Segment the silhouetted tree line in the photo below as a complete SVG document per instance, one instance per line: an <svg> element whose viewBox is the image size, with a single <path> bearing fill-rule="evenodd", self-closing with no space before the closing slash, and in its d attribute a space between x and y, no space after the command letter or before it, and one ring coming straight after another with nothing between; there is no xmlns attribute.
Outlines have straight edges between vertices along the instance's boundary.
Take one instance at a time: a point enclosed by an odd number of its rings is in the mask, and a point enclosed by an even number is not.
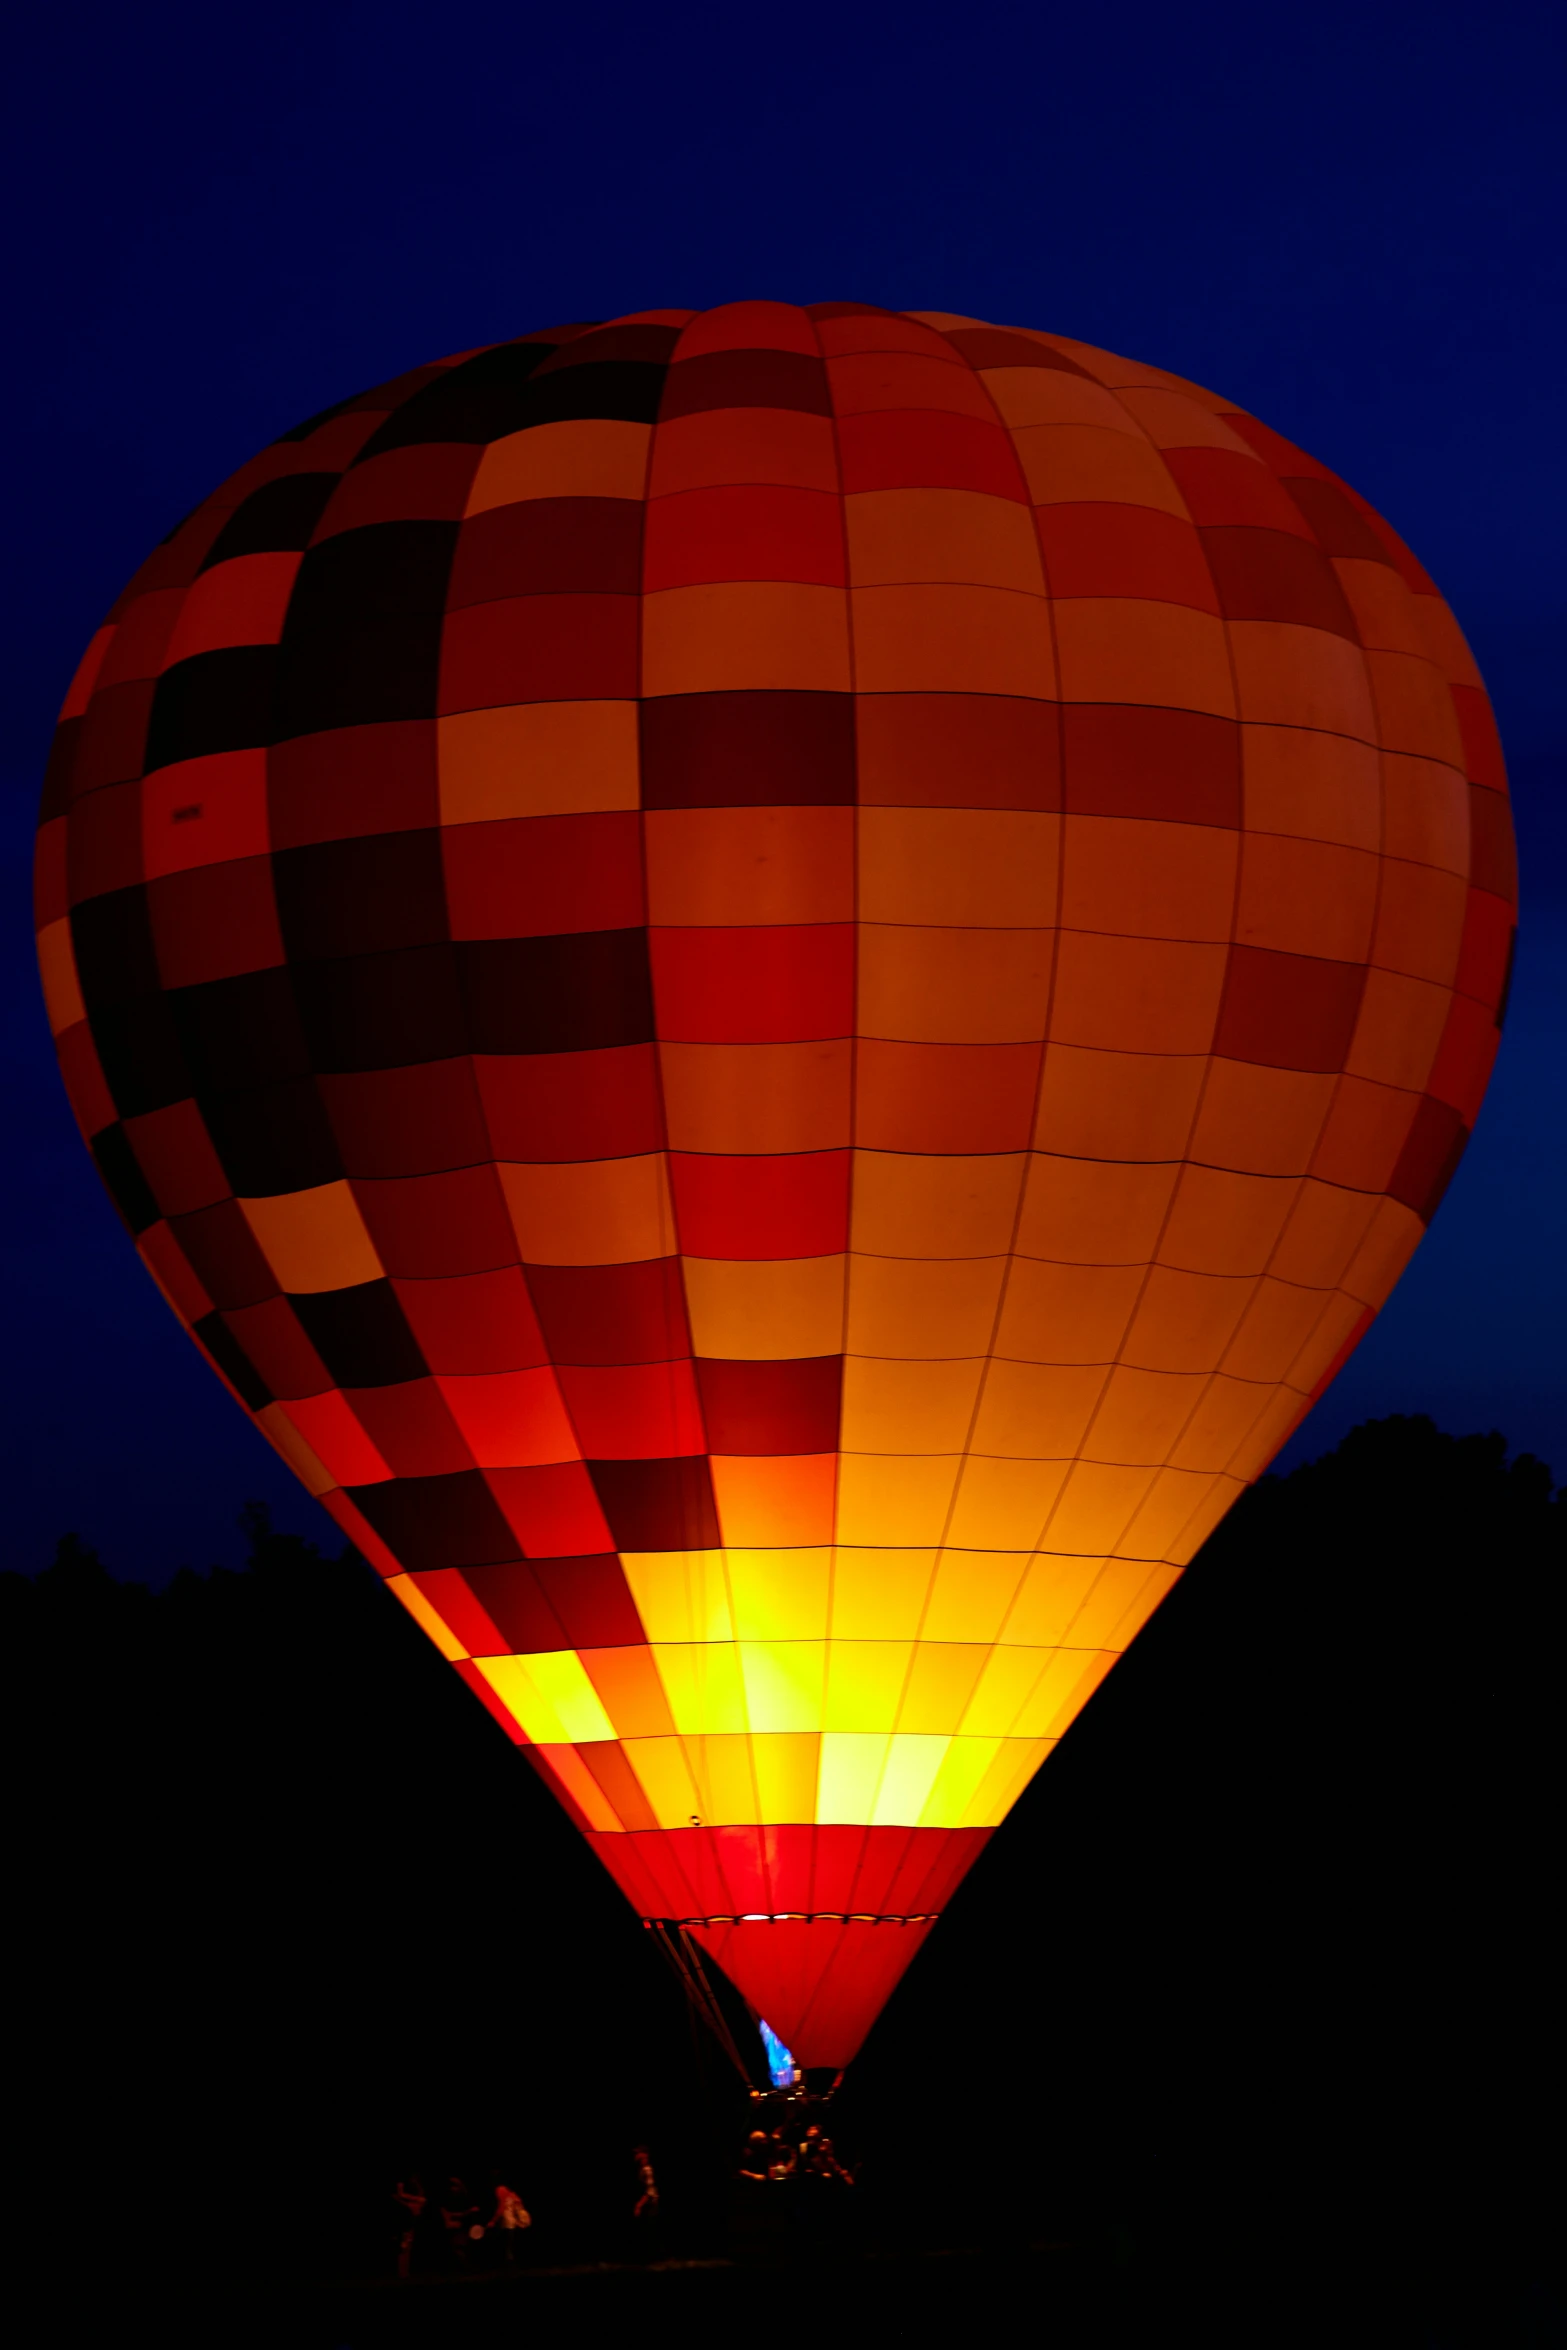
<svg viewBox="0 0 1567 2350"><path fill-rule="evenodd" d="M1363 2263L1453 2307L1530 2272L1552 2217L1537 2147L1560 2088L1554 1874L1561 1796L1559 1679L1567 1512L1546 1468L1494 1435L1452 1439L1416 1417L1360 1426L1329 1456L1246 1495L1063 1743L970 1878L849 2075L839 2106L894 2230L901 2214L921 2238L1094 2241L1146 2271L1253 2263L1278 2276ZM253 1504L243 1571L178 1575L161 1591L118 1580L75 1533L42 1572L0 1574L0 1715L14 1924L6 1946L14 2083L10 2211L21 2259L77 2242L83 2181L100 2183L91 2259L128 2269L303 2273L372 2267L389 2252L383 2200L403 2167L501 2167L565 2255L609 2242L628 2145L653 2144L675 2242L713 2238L735 2097L627 1906L506 1740L360 1560L276 1531Z"/></svg>

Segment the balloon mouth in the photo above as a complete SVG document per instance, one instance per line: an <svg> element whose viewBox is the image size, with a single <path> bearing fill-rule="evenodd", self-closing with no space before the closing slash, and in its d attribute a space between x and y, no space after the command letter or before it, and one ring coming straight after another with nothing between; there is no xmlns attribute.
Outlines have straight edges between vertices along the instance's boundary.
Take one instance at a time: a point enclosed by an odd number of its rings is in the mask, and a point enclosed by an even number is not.
<svg viewBox="0 0 1567 2350"><path fill-rule="evenodd" d="M643 1920L645 1926L681 1927L688 1929L758 1924L842 1924L920 1926L934 1924L942 1913L938 1911L922 1913L850 1912L834 1910L737 1913L711 1913Z"/></svg>
<svg viewBox="0 0 1567 2350"><path fill-rule="evenodd" d="M879 2013L941 1913L838 1912L744 1912L687 1917L644 1917L643 1921L679 1977L693 2007L713 2032L740 2075L756 2086L755 2034L761 2030L768 2089L816 2089L815 2075L838 2076L856 2054ZM769 2033L789 2060L787 2075L774 2074Z"/></svg>

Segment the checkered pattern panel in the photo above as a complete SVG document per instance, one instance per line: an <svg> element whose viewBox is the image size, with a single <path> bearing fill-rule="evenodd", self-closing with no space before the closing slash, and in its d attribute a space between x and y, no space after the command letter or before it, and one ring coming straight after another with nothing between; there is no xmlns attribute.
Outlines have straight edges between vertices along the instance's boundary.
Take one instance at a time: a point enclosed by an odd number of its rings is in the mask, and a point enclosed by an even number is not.
<svg viewBox="0 0 1567 2350"><path fill-rule="evenodd" d="M1235 1495L1262 1470L1386 1298L1462 1153L1494 1055L1513 931L1514 860L1501 756L1481 681L1448 607L1390 528L1327 469L1212 393L1065 338L949 316L760 302L560 328L422 369L303 424L244 467L150 557L93 640L63 710L38 836L39 955L65 1077L85 1135L153 1277L246 1409L551 1782L644 1914L698 1921L798 2054L840 2061L971 1858Z"/></svg>

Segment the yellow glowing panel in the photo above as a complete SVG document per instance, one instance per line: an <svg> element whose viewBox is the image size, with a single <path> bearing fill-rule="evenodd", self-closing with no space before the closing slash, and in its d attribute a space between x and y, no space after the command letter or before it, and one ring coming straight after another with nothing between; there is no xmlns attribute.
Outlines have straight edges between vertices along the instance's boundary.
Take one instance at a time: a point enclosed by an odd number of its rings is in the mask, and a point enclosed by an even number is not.
<svg viewBox="0 0 1567 2350"><path fill-rule="evenodd" d="M1191 1134L1189 1153L1217 1170L1230 1170L1261 1177L1300 1177L1310 1163L1334 1098L1337 1081L1332 1074L1267 1068L1217 1058L1212 1062L1202 1104Z"/></svg>
<svg viewBox="0 0 1567 2350"><path fill-rule="evenodd" d="M882 1640L837 1641L829 1642L827 1680L822 1726L831 1732L890 1732L897 1724L900 1702L915 1651L913 1642Z"/></svg>
<svg viewBox="0 0 1567 2350"><path fill-rule="evenodd" d="M918 1825L929 1828L955 1828L970 1824L968 1814L976 1795L1002 1747L999 1739L964 1736L951 1738L922 1809Z"/></svg>
<svg viewBox="0 0 1567 2350"><path fill-rule="evenodd" d="M1090 1365L1104 1364L1117 1356L1146 1278L1140 1267L1062 1265L1020 1258L1011 1266L995 1344L997 1355L1025 1362Z"/></svg>
<svg viewBox="0 0 1567 2350"><path fill-rule="evenodd" d="M1211 1380L1170 1458L1174 1467L1219 1471L1228 1466L1236 1451L1256 1425L1272 1394L1267 1385L1217 1373Z"/></svg>
<svg viewBox="0 0 1567 2350"><path fill-rule="evenodd" d="M683 1258L684 1281L694 1349L698 1356L760 1360L822 1356L842 1350L846 1257L838 1255L818 1258L754 1261Z"/></svg>
<svg viewBox="0 0 1567 2350"><path fill-rule="evenodd" d="M1153 1467L1103 1465L1080 1461L1073 1466L1044 1534L1050 1548L1063 1552L1101 1553L1115 1550L1153 1483Z"/></svg>
<svg viewBox="0 0 1567 2350"><path fill-rule="evenodd" d="M845 1451L918 1454L960 1452L967 1442L984 1361L979 1359L934 1362L867 1359L850 1355L844 1362L840 1439Z"/></svg>
<svg viewBox="0 0 1567 2350"><path fill-rule="evenodd" d="M949 1737L898 1733L889 1740L871 1825L880 1826L917 1825L951 1742Z"/></svg>
<svg viewBox="0 0 1567 2350"><path fill-rule="evenodd" d="M960 1724L962 1734L1003 1738L1012 1734L1017 1717L1038 1682L1048 1653L1034 1648L1003 1646L991 1650Z"/></svg>
<svg viewBox="0 0 1567 2350"><path fill-rule="evenodd" d="M826 1661L826 1641L787 1641L762 1643L743 1642L738 1646L749 1721L753 1732L802 1732L819 1730L822 1716Z"/></svg>
<svg viewBox="0 0 1567 2350"><path fill-rule="evenodd" d="M680 1738L672 1737L639 1737L627 1743L624 1750L661 1829L687 1828L694 1816L701 1817L702 1799Z"/></svg>
<svg viewBox="0 0 1567 2350"><path fill-rule="evenodd" d="M1294 1205L1269 1268L1280 1279L1312 1287L1331 1286L1340 1281L1371 1224L1378 1202L1366 1195L1309 1178L1297 1187Z"/></svg>
<svg viewBox="0 0 1567 2350"><path fill-rule="evenodd" d="M860 1549L841 1545L835 1553L832 1573L830 1635L832 1641L911 1640L918 1631L937 1562L935 1550Z"/></svg>
<svg viewBox="0 0 1567 2350"><path fill-rule="evenodd" d="M1232 1465L1231 1472L1215 1480L1208 1498L1187 1524L1172 1549L1172 1564L1159 1572L1168 1574L1167 1588L1177 1579L1180 1568L1187 1564L1243 1490L1246 1482L1258 1476L1307 1409L1307 1398L1280 1398L1280 1412L1275 1431L1266 1441L1264 1449L1254 1451L1264 1422L1260 1422ZM1295 1405L1291 1412L1284 1409L1286 1401Z"/></svg>
<svg viewBox="0 0 1567 2350"><path fill-rule="evenodd" d="M714 1550L666 1553L622 1553L622 1565L647 1637L652 1642L725 1641L734 1637L724 1553Z"/></svg>
<svg viewBox="0 0 1567 2350"><path fill-rule="evenodd" d="M469 1653L426 1598L412 1578L405 1574L387 1579L387 1588L395 1595L448 1661L465 1660Z"/></svg>
<svg viewBox="0 0 1567 2350"><path fill-rule="evenodd" d="M891 1741L889 1737L830 1732L821 1738L819 1785L816 1817L819 1824L865 1824L873 1818L878 1790Z"/></svg>
<svg viewBox="0 0 1567 2350"><path fill-rule="evenodd" d="M1089 1049L1052 1041L1045 1054L1034 1139L1037 1149L1083 1160L1126 1161L1142 1166L1183 1160L1209 1068L1205 1036L1202 1054ZM1124 1262L1141 1252L1129 1247L1123 1234L1098 1254L1103 1262ZM1054 1252L1035 1241L1031 1253L1081 1257L1091 1252L1065 1246Z"/></svg>
<svg viewBox="0 0 1567 2350"><path fill-rule="evenodd" d="M922 1632L924 1639L935 1641L988 1644L997 1639L1030 1560L1027 1550L985 1552L956 1549L944 1552L937 1564Z"/></svg>
<svg viewBox="0 0 1567 2350"><path fill-rule="evenodd" d="M576 1651L567 1651L477 1660L479 1669L533 1742L541 1744L581 1744L614 1739L615 1731Z"/></svg>
<svg viewBox="0 0 1567 2350"><path fill-rule="evenodd" d="M749 1727L738 1650L730 1643L660 1643L652 1650L676 1730L684 1737L743 1735Z"/></svg>
<svg viewBox="0 0 1567 2350"><path fill-rule="evenodd" d="M1017 1739L1001 1741L991 1765L977 1788L961 1824L970 1827L999 1825L1056 1743L1053 1739Z"/></svg>
<svg viewBox="0 0 1567 2350"><path fill-rule="evenodd" d="M1048 1656L1012 1725L1011 1734L1024 1737L1060 1737L1116 1661L1113 1655L1060 1650Z"/></svg>
<svg viewBox="0 0 1567 2350"><path fill-rule="evenodd" d="M961 1722L990 1651L977 1644L936 1643L927 1639L917 1645L895 1726L900 1732L952 1735Z"/></svg>
<svg viewBox="0 0 1567 2350"><path fill-rule="evenodd" d="M947 1259L983 1258L1006 1252L1011 1246L1026 1159L1021 1153L978 1156L934 1155L859 1150L855 1156L851 1245L853 1251L883 1256Z"/></svg>
<svg viewBox="0 0 1567 2350"><path fill-rule="evenodd" d="M1022 1647L1047 1648L1061 1645L1074 1637L1080 1611L1104 1571L1105 1561L1100 1557L1044 1552L1035 1555L1028 1563L1005 1623L1006 1642Z"/></svg>
<svg viewBox="0 0 1567 2350"><path fill-rule="evenodd" d="M307 1294L353 1286L381 1278L384 1270L347 1181L339 1181L292 1193L237 1201L283 1291Z"/></svg>
<svg viewBox="0 0 1567 2350"><path fill-rule="evenodd" d="M1341 1285L1351 1298L1380 1307L1421 1237L1421 1225L1414 1212L1396 1200L1386 1199L1379 1203L1369 1229L1343 1277Z"/></svg>
<svg viewBox="0 0 1567 2350"><path fill-rule="evenodd" d="M960 1461L952 1456L843 1455L840 1464L837 1533L839 1541L859 1546L883 1541L894 1547L917 1547L942 1541Z"/></svg>
<svg viewBox="0 0 1567 2350"><path fill-rule="evenodd" d="M814 1734L759 1734L751 1740L753 1766L762 1820L772 1823L810 1824L815 1820L819 1766L819 1737Z"/></svg>
<svg viewBox="0 0 1567 2350"><path fill-rule="evenodd" d="M574 1265L641 1262L673 1253L675 1230L664 1156L650 1155L575 1163L500 1164L499 1171L523 1261L539 1264ZM684 1347L671 1343L671 1355Z"/></svg>
<svg viewBox="0 0 1567 2350"><path fill-rule="evenodd" d="M1154 1253L1179 1171L1177 1164L1129 1163L1035 1153L1028 1161L1016 1242L1019 1255L1058 1261L1090 1264L1143 1263Z"/></svg>
<svg viewBox="0 0 1567 2350"><path fill-rule="evenodd" d="M970 1456L964 1465L946 1538L959 1549L1009 1551L1030 1548L1040 1537L1060 1493L1069 1466L1068 1462Z"/></svg>
<svg viewBox="0 0 1567 2350"><path fill-rule="evenodd" d="M1272 1382L1284 1377L1320 1321L1329 1296L1322 1288L1307 1288L1267 1278L1260 1280L1224 1359L1225 1372L1241 1379Z"/></svg>
<svg viewBox="0 0 1567 2350"><path fill-rule="evenodd" d="M1153 1571L1152 1563L1145 1559L1114 1558L1104 1561L1067 1628L1065 1638L1072 1647L1108 1651L1126 1645L1115 1635L1130 1610L1134 1609Z"/></svg>
<svg viewBox="0 0 1567 2350"><path fill-rule="evenodd" d="M848 1352L866 1357L939 1359L983 1355L990 1346L1007 1260L1003 1257L948 1261L925 1261L856 1255L849 1261Z"/></svg>
<svg viewBox="0 0 1567 2350"><path fill-rule="evenodd" d="M776 1550L736 1549L726 1553L736 1636L743 1640L821 1640L826 1638L833 1554L829 1547Z"/></svg>
<svg viewBox="0 0 1567 2350"><path fill-rule="evenodd" d="M1256 1288L1253 1279L1185 1273L1157 1265L1149 1273L1122 1350L1125 1361L1147 1369L1194 1370L1215 1369Z"/></svg>
<svg viewBox="0 0 1567 2350"><path fill-rule="evenodd" d="M1108 1365L1042 1365L998 1359L987 1365L971 1441L975 1453L1032 1460L1042 1456L1065 1460L1075 1454L1108 1379Z"/></svg>
<svg viewBox="0 0 1567 2350"><path fill-rule="evenodd" d="M1112 1370L1081 1448L1083 1458L1100 1463L1146 1465L1165 1461L1207 1385L1207 1373L1148 1372L1123 1365Z"/></svg>
<svg viewBox="0 0 1567 2350"><path fill-rule="evenodd" d="M754 1825L759 1817L753 1739L748 1735L690 1736L685 1742L686 1757L699 1792L698 1815L703 1826Z"/></svg>

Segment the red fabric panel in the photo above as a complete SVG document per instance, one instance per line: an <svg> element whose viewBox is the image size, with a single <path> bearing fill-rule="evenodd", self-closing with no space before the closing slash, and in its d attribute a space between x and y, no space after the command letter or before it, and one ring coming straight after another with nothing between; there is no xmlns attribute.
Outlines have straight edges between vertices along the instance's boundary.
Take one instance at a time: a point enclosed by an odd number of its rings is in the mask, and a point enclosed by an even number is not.
<svg viewBox="0 0 1567 2350"><path fill-rule="evenodd" d="M647 509L643 585L644 593L713 582L764 580L839 586L846 584L844 535L840 499L828 492L785 486L746 485L689 491L652 500Z"/></svg>
<svg viewBox="0 0 1567 2350"><path fill-rule="evenodd" d="M1131 597L1173 602L1218 615L1219 601L1198 533L1184 518L1133 505L1105 502L1066 502L1037 508L1036 513L1050 593L1057 597Z"/></svg>
<svg viewBox="0 0 1567 2350"><path fill-rule="evenodd" d="M164 1215L178 1215L210 1206L229 1196L231 1188L194 1101L185 1101L125 1121L125 1135Z"/></svg>
<svg viewBox="0 0 1567 2350"><path fill-rule="evenodd" d="M608 1552L590 1555L537 1557L530 1564L552 1611L565 1629L568 1644L578 1648L638 1646L644 1642L645 1634L617 1554Z"/></svg>
<svg viewBox="0 0 1567 2350"><path fill-rule="evenodd" d="M843 487L846 493L908 487L943 487L973 490L1028 503L1028 492L1012 442L1000 427L952 412L912 409L845 416L838 421L838 434Z"/></svg>
<svg viewBox="0 0 1567 2350"><path fill-rule="evenodd" d="M847 1150L768 1157L729 1157L671 1153L670 1171L681 1246L686 1254L707 1258L771 1260L834 1254L847 1248L850 1156Z"/></svg>
<svg viewBox="0 0 1567 2350"><path fill-rule="evenodd" d="M412 1582L472 1655L491 1657L508 1654L510 1645L478 1600L462 1573L455 1569L443 1569L413 1575Z"/></svg>
<svg viewBox="0 0 1567 2350"><path fill-rule="evenodd" d="M528 1558L572 1557L611 1550L611 1538L588 1473L579 1461L538 1467L492 1469L484 1477Z"/></svg>
<svg viewBox="0 0 1567 2350"><path fill-rule="evenodd" d="M702 1414L690 1359L684 1358L665 1363L566 1367L560 1373L561 1389L585 1457L604 1460L653 1459L704 1451Z"/></svg>
<svg viewBox="0 0 1567 2350"><path fill-rule="evenodd" d="M1495 720L1489 701L1483 692L1471 686L1453 685L1449 688L1458 719L1468 774L1471 782L1499 791L1506 791L1505 765Z"/></svg>
<svg viewBox="0 0 1567 2350"><path fill-rule="evenodd" d="M1491 1006L1500 1002L1507 975L1515 927L1514 911L1506 902L1486 891L1470 889L1454 985L1456 990Z"/></svg>
<svg viewBox="0 0 1567 2350"><path fill-rule="evenodd" d="M387 1274L416 1280L458 1277L500 1269L517 1262L517 1244L498 1178L492 1165L475 1166L413 1178L356 1180L353 1193Z"/></svg>
<svg viewBox="0 0 1567 2350"><path fill-rule="evenodd" d="M1290 495L1263 464L1229 450L1203 447L1171 449L1163 452L1165 463L1180 489L1194 520L1201 526L1250 526L1281 531L1309 541L1310 533Z"/></svg>
<svg viewBox="0 0 1567 2350"><path fill-rule="evenodd" d="M327 1111L348 1176L389 1179L473 1166L492 1157L472 1063L463 1057L387 1069L317 1077L317 1088Z"/></svg>
<svg viewBox="0 0 1567 2350"><path fill-rule="evenodd" d="M502 1159L564 1162L643 1154L662 1147L663 1129L655 1052L650 1044L554 1054L476 1057L473 1066L495 1156Z"/></svg>
<svg viewBox="0 0 1567 2350"><path fill-rule="evenodd" d="M1263 1065L1309 1072L1332 1073L1342 1069L1352 1041L1366 977L1362 965L1248 947L1232 947L1213 1049L1221 1057Z"/></svg>
<svg viewBox="0 0 1567 2350"><path fill-rule="evenodd" d="M273 746L267 755L269 828L274 849L313 845L337 839L434 827L440 823L435 724L430 719L366 724L298 738Z"/></svg>
<svg viewBox="0 0 1567 2350"><path fill-rule="evenodd" d="M539 1368L548 1359L524 1276L519 1268L512 1267L462 1278L394 1281L394 1291L430 1370L449 1375L494 1373Z"/></svg>
<svg viewBox="0 0 1567 2350"><path fill-rule="evenodd" d="M800 2065L807 2067L841 2067L850 2061L928 1933L930 1927L787 1922L695 1929L696 1939L718 1963L754 2009L784 2041Z"/></svg>
<svg viewBox="0 0 1567 2350"><path fill-rule="evenodd" d="M854 934L851 925L799 925L775 928L653 929L648 933L659 1036L668 1041L729 1043L814 1041L848 1036L853 1032Z"/></svg>
<svg viewBox="0 0 1567 2350"><path fill-rule="evenodd" d="M640 603L635 596L530 596L476 605L449 613L443 635L439 708L441 714L547 699L630 699L638 690Z"/></svg>
<svg viewBox="0 0 1567 2350"><path fill-rule="evenodd" d="M147 887L147 904L161 980L167 989L192 986L279 966L285 960L269 857L255 856L159 877Z"/></svg>
<svg viewBox="0 0 1567 2350"><path fill-rule="evenodd" d="M817 1358L747 1360L703 1359L695 1365L710 1449L718 1455L800 1455L829 1453L837 1447L843 1358L830 1356Z"/></svg>
<svg viewBox="0 0 1567 2350"><path fill-rule="evenodd" d="M342 531L392 520L455 520L462 515L481 451L475 445L439 442L418 444L384 452L347 471L331 496L314 533L313 545Z"/></svg>
<svg viewBox="0 0 1567 2350"><path fill-rule="evenodd" d="M1236 828L1241 824L1240 730L1232 720L1200 713L1119 705L1073 704L1063 707L1065 805L1070 813L1144 818Z"/></svg>
<svg viewBox="0 0 1567 2350"><path fill-rule="evenodd" d="M636 927L645 920L639 817L630 811L507 820L447 826L441 835L451 936L462 939L505 939Z"/></svg>

